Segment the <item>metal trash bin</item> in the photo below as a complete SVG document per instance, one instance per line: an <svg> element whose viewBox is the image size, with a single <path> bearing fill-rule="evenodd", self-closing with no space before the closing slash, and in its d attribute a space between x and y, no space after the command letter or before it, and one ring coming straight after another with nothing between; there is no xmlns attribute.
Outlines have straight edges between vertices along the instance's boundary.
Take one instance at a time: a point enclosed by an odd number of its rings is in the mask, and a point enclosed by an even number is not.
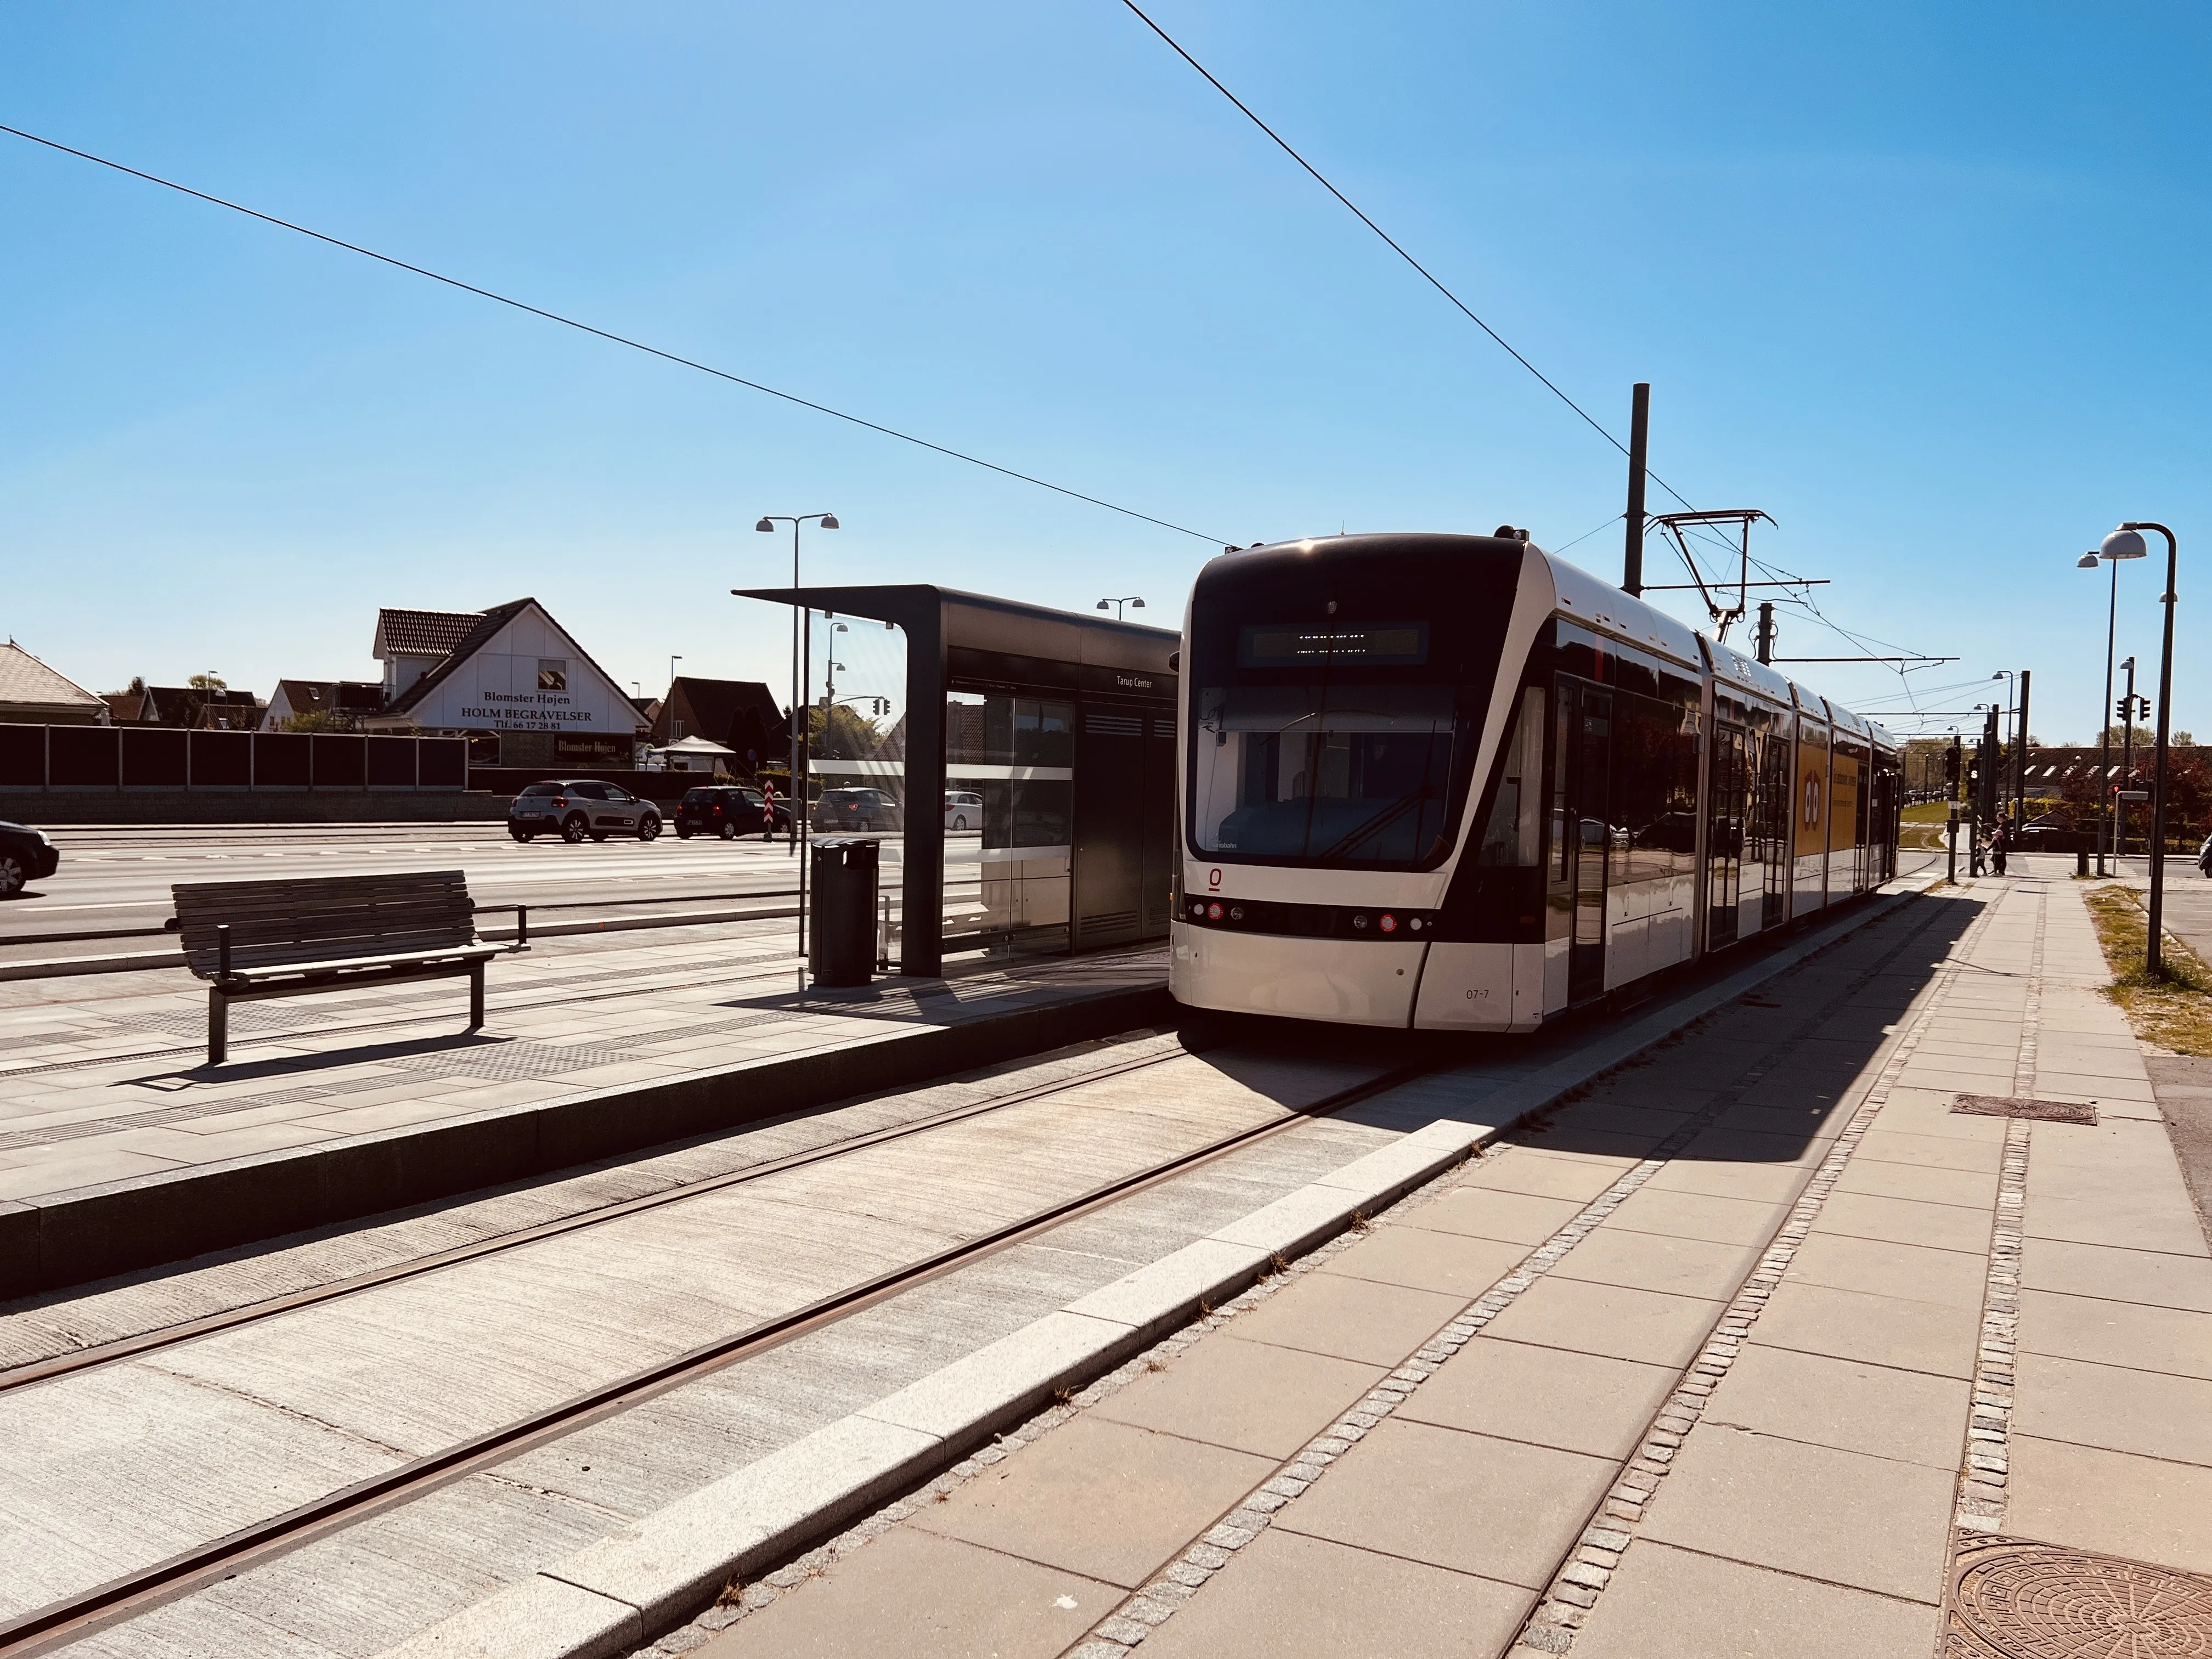
<svg viewBox="0 0 2212 1659"><path fill-rule="evenodd" d="M872 982L876 955L880 842L875 839L835 838L811 842L809 969L815 983L832 987L860 986Z"/></svg>

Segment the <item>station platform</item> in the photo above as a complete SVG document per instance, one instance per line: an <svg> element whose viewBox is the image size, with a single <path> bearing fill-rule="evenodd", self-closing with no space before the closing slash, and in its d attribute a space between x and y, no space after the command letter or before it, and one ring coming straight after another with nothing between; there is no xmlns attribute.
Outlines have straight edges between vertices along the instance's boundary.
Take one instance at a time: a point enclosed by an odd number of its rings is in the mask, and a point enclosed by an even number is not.
<svg viewBox="0 0 2212 1659"><path fill-rule="evenodd" d="M1168 1018L1163 948L1026 960L974 954L932 981L884 977L863 990L805 988L787 922L540 941L489 964L486 1026L466 1033L467 988L458 980L244 1005L232 1010L229 1061L205 1065L205 988L180 969L0 986L0 1299L41 1291L450 1196Z"/></svg>
<svg viewBox="0 0 2212 1659"><path fill-rule="evenodd" d="M864 1653L1176 1656L1566 1654L1596 1659L1850 1658L2198 1651L2212 1618L2212 1260L2140 1046L2101 989L2109 977L2076 884L2028 875L1936 892L1704 1022L1692 1032L1205 1316L824 1546L727 1592L719 1606L640 1651L793 1658Z"/></svg>

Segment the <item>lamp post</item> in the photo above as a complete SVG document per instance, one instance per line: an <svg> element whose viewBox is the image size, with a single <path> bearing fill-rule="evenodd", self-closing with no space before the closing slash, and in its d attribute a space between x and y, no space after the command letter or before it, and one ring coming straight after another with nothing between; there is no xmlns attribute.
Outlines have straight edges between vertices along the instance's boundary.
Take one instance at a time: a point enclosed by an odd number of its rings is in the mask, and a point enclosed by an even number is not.
<svg viewBox="0 0 2212 1659"><path fill-rule="evenodd" d="M2004 763L2007 759L2017 763L2019 747L2014 731L2014 716L2017 711L2012 698L2017 684L2014 671L1998 671L1990 676L1993 680L2002 679L2008 682L2005 700L1996 706L2002 712L2003 722L2001 730L2010 746L2009 756L1992 755L1992 761L1996 767L1991 815L1994 824L2002 824L2008 815L2011 791L2005 783L2006 773L2012 769Z"/></svg>
<svg viewBox="0 0 2212 1659"><path fill-rule="evenodd" d="M2101 561L2111 565L2106 673L2104 696L2100 716L2100 842L2098 854L2098 874L2107 875L2106 857L2112 841L2112 820L2109 746L2110 713L2113 707L2112 682L2116 648L2117 581L2118 565L2124 560L2146 556L2147 550L2137 536L2131 551L2124 546L2119 550L2085 552L2077 562L2077 568L2094 569Z"/></svg>
<svg viewBox="0 0 2212 1659"><path fill-rule="evenodd" d="M806 833L802 761L805 749L809 670L807 654L811 647L811 614L800 598L800 533L803 522L817 520L822 529L834 531L841 527L833 513L798 515L763 515L755 525L757 532L774 533L777 522L790 522L793 532L793 693L791 703L790 811L789 854L798 857ZM799 856L798 951L804 957L806 936L807 872L805 857Z"/></svg>
<svg viewBox="0 0 2212 1659"><path fill-rule="evenodd" d="M2103 539L2102 550L2107 557L2142 556L2148 551L2142 532L2153 530L2163 536L2169 553L2166 581L2161 601L2164 610L2162 650L2156 711L2157 729L2153 793L2146 969L2154 976L2163 975L2161 930L2167 772L2174 623L2178 594L2178 541L2171 529L2152 521L2127 521Z"/></svg>
<svg viewBox="0 0 2212 1659"><path fill-rule="evenodd" d="M2115 814L2115 861L2124 858L2126 830L2125 823L2126 792L2132 791L2132 768L2133 726L2136 702L2134 689L2136 662L2132 655L2119 665L2126 677L2125 688L2116 711L2124 722L2123 763L2118 783L2114 787Z"/></svg>
<svg viewBox="0 0 2212 1659"><path fill-rule="evenodd" d="M1127 596L1121 598L1104 598L1097 602L1096 609L1104 611L1110 605L1115 608L1116 620L1122 620L1124 616L1123 606L1141 609L1146 608L1145 600L1139 596Z"/></svg>

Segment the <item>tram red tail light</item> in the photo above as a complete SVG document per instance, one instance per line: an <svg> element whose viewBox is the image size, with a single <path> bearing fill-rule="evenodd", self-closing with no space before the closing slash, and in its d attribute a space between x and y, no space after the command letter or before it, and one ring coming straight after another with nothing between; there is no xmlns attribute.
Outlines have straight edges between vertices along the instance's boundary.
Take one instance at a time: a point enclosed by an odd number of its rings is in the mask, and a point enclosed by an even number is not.
<svg viewBox="0 0 2212 1659"><path fill-rule="evenodd" d="M1380 930L1385 933L1392 933L1396 931L1398 925L1397 918L1393 915L1386 913L1380 919L1379 925Z"/></svg>

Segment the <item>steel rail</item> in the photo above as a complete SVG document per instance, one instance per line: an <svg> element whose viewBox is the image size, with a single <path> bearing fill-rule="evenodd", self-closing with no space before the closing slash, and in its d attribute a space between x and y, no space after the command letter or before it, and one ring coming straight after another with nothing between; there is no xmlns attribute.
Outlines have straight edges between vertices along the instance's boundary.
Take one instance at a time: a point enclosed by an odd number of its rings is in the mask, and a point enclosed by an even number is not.
<svg viewBox="0 0 2212 1659"><path fill-rule="evenodd" d="M757 1353L1247 1146L1418 1078L1429 1067L1399 1067L1288 1112L1282 1119L1246 1128L1091 1189L997 1229L569 1399L152 1565L0 1624L0 1654L24 1656L45 1652L294 1548Z"/></svg>

